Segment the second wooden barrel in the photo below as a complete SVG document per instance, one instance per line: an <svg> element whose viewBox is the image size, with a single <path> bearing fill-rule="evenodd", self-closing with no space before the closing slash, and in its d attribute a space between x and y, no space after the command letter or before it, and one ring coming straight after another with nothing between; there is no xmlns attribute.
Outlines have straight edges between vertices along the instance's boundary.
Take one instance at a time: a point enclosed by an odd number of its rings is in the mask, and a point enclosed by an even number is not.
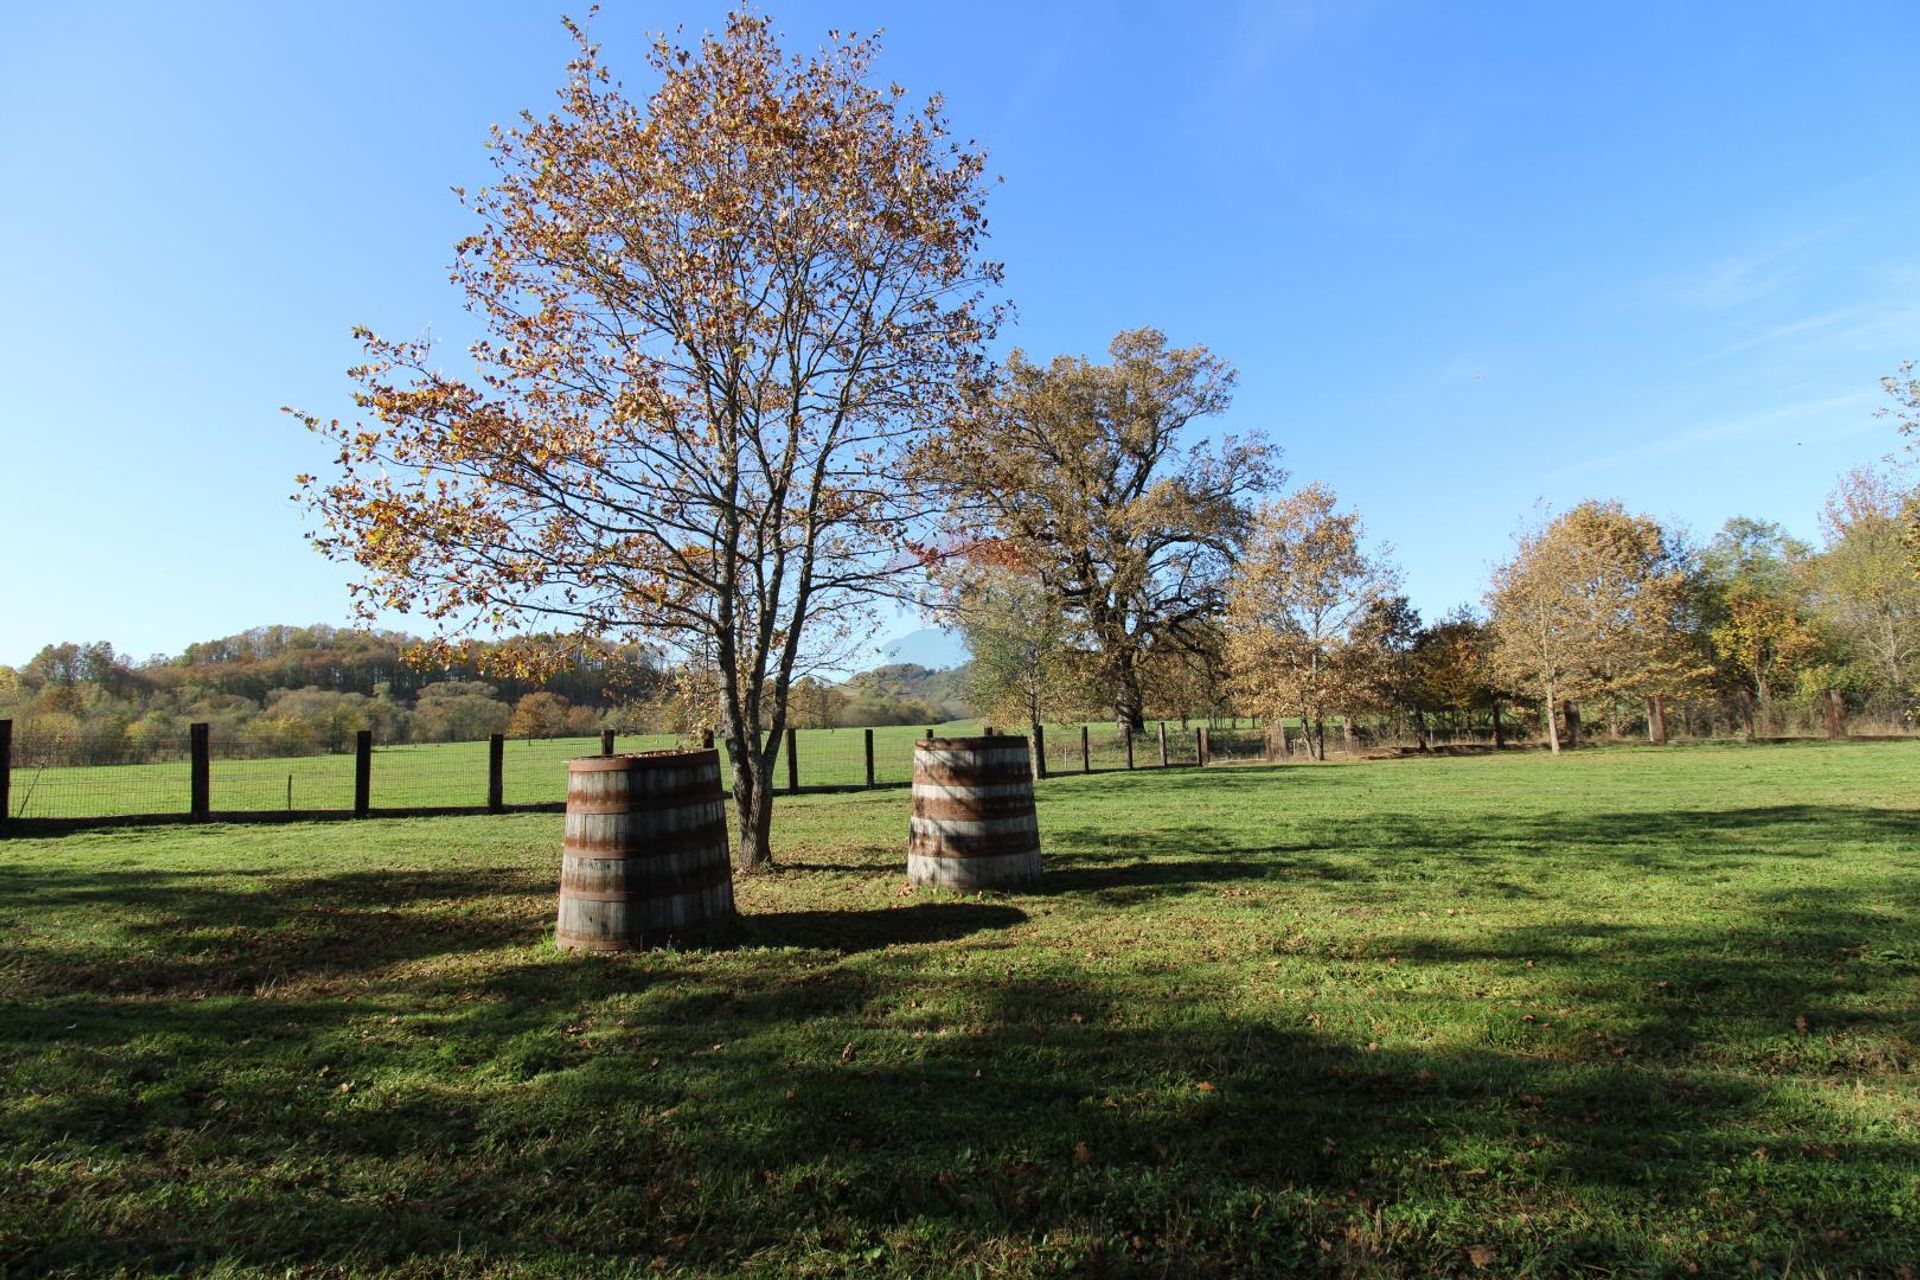
<svg viewBox="0 0 1920 1280"><path fill-rule="evenodd" d="M617 951L720 940L734 913L724 794L717 751L700 750L571 759L556 943L563 949Z"/></svg>
<svg viewBox="0 0 1920 1280"><path fill-rule="evenodd" d="M1027 738L995 735L983 737L918 740L915 748L908 862L908 881L967 889L1019 885L1039 878L1041 859Z"/></svg>

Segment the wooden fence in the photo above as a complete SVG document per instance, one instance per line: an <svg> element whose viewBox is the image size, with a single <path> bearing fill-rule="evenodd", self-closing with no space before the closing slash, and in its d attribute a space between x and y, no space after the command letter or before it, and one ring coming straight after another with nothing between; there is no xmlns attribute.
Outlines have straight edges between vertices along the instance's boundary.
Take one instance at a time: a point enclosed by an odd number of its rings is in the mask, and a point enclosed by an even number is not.
<svg viewBox="0 0 1920 1280"><path fill-rule="evenodd" d="M342 756L253 758L220 756L208 723L189 725L184 762L152 766L65 766L53 771L70 781L85 778L51 813L43 790L39 813L26 814L26 800L44 772L16 764L12 721L0 719L0 832L49 831L126 824L202 822L264 822L462 814L560 811L563 799L528 800L525 774L517 787L521 801L511 800L508 770L530 767L512 760L505 735L493 734L486 743L484 795L464 777L453 753L429 762L432 785L383 778L383 769L419 769L427 753L470 747L466 743L376 749L372 731L360 730L353 741L349 790ZM907 786L911 776L909 736L888 732L886 759L878 758L874 729L836 732L829 749L826 730L802 731L787 729L775 775L787 794L837 792ZM1215 761L1210 728L1197 726L1190 733L1161 724L1157 728L1157 752L1131 738L1096 743L1087 725L1078 726L1069 761L1055 748L1050 762L1045 732L1036 735L1037 771L1041 777L1137 768L1206 765ZM222 768L262 775L286 768L286 805L262 800L261 776L242 789ZM320 766L334 782L321 788L302 777L308 795L322 790L333 803L295 805L295 766ZM618 741L613 731L599 733L599 754L614 755ZM544 758L539 767L563 784L565 771ZM465 794L474 802L426 802ZM391 803L395 792L419 802ZM15 772L26 776L27 787L16 787ZM851 751L855 732L860 738L857 755ZM710 732L701 745L715 745Z"/></svg>

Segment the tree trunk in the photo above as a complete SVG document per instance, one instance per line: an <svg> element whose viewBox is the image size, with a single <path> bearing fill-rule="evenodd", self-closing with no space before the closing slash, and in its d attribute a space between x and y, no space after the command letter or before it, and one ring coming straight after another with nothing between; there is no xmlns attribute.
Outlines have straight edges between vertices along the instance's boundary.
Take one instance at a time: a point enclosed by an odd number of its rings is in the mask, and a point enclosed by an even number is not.
<svg viewBox="0 0 1920 1280"><path fill-rule="evenodd" d="M759 750L733 739L729 743L729 752L734 763L733 790L736 824L736 855L739 868L746 874L771 866L770 830L772 814L772 761ZM777 751L777 735L773 740Z"/></svg>
<svg viewBox="0 0 1920 1280"><path fill-rule="evenodd" d="M1581 721L1578 708L1570 699L1562 703L1562 712L1565 724L1565 744L1568 749L1577 749L1580 744Z"/></svg>
<svg viewBox="0 0 1920 1280"><path fill-rule="evenodd" d="M1503 748L1505 744L1503 727L1500 716L1500 705L1497 699L1491 701L1491 709L1493 744L1496 750Z"/></svg>
<svg viewBox="0 0 1920 1280"><path fill-rule="evenodd" d="M1826 729L1829 740L1839 741L1846 738L1844 702L1838 691L1830 688L1823 691L1821 699L1825 717Z"/></svg>
<svg viewBox="0 0 1920 1280"><path fill-rule="evenodd" d="M1121 734L1128 735L1144 732L1144 696L1137 668L1129 661L1124 663L1117 677L1117 689L1114 708L1116 727Z"/></svg>
<svg viewBox="0 0 1920 1280"><path fill-rule="evenodd" d="M1656 745L1665 745L1668 740L1665 700L1663 695L1656 695L1647 701L1647 712L1649 740Z"/></svg>
<svg viewBox="0 0 1920 1280"><path fill-rule="evenodd" d="M1343 754L1352 755L1355 750L1355 744L1352 717L1343 713L1341 720Z"/></svg>
<svg viewBox="0 0 1920 1280"><path fill-rule="evenodd" d="M1430 737L1425 714L1419 707L1410 708L1410 716L1418 749L1422 754L1430 751Z"/></svg>
<svg viewBox="0 0 1920 1280"><path fill-rule="evenodd" d="M1744 689L1740 691L1739 704L1744 723L1746 740L1750 743L1755 741L1757 736L1755 706L1753 696Z"/></svg>
<svg viewBox="0 0 1920 1280"><path fill-rule="evenodd" d="M1554 687L1550 682L1547 686L1547 696L1542 708L1544 721L1551 752L1556 755L1561 752L1561 742L1556 717Z"/></svg>
<svg viewBox="0 0 1920 1280"><path fill-rule="evenodd" d="M1316 717L1314 724L1314 734L1317 745L1317 753L1316 758L1321 761L1326 761L1326 743L1325 724L1322 718Z"/></svg>

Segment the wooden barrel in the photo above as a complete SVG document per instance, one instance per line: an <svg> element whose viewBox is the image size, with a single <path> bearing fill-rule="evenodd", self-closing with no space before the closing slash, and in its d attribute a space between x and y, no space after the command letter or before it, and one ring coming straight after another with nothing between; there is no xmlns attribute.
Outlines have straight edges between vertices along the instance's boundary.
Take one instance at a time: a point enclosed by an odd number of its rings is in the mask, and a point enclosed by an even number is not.
<svg viewBox="0 0 1920 1280"><path fill-rule="evenodd" d="M918 740L915 747L908 867L908 881L969 889L997 887L1031 882L1041 874L1041 859L1027 738L996 735L985 737Z"/></svg>
<svg viewBox="0 0 1920 1280"><path fill-rule="evenodd" d="M571 759L556 942L563 949L616 951L719 940L730 923L734 910L724 796L716 750L662 752Z"/></svg>

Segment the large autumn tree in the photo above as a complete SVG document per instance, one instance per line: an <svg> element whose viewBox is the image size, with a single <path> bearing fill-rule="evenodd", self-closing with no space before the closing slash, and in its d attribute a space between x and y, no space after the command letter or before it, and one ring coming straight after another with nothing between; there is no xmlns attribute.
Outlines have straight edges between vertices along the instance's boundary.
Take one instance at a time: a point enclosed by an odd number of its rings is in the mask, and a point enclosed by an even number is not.
<svg viewBox="0 0 1920 1280"><path fill-rule="evenodd" d="M480 227L458 246L453 276L487 333L471 346L472 376L442 370L426 344L363 334L369 357L354 373L367 423L304 419L338 448L333 477L305 483L325 527L319 546L362 567L358 598L367 608L417 610L438 621L443 643L539 621L593 636L659 640L713 673L713 712L732 756L739 859L748 870L767 862L772 778L796 671L850 627L868 598L898 590L897 556L918 506L902 480L904 451L933 424L951 418L951 391L997 319L987 295L1000 270L983 259L983 158L952 141L937 100L915 109L898 88L872 83L875 42L840 36L811 58L785 55L765 17L739 12L691 49L661 37L648 55L657 85L643 102L628 97L583 33L555 113L494 133L495 182L467 198Z"/></svg>
<svg viewBox="0 0 1920 1280"><path fill-rule="evenodd" d="M1913 693L1915 656L1920 654L1920 581L1908 559L1906 531L1915 496L1885 471L1859 467L1843 476L1830 495L1822 515L1825 550L1810 566L1815 607L1864 662L1871 686L1883 689L1903 702Z"/></svg>
<svg viewBox="0 0 1920 1280"><path fill-rule="evenodd" d="M1123 733L1144 728L1145 671L1156 650L1179 650L1203 644L1223 608L1229 571L1249 527L1251 495L1278 479L1270 447L1260 440L1227 438L1216 446L1187 440L1194 421L1225 412L1231 401L1235 370L1203 346L1174 349L1156 329L1122 332L1109 344L1109 364L1063 355L1042 366L1016 350L993 376L972 386L966 411L920 455L921 472L952 494L955 520L965 534L992 534L1081 632L1095 657L1093 678Z"/></svg>
<svg viewBox="0 0 1920 1280"><path fill-rule="evenodd" d="M1721 686L1736 698L1750 738L1761 723L1773 727L1775 696L1792 686L1799 671L1820 657L1822 643L1812 624L1809 583L1812 549L1774 522L1738 516L1728 520L1703 551L1704 618Z"/></svg>
<svg viewBox="0 0 1920 1280"><path fill-rule="evenodd" d="M1515 558L1496 568L1488 597L1495 677L1540 699L1551 749L1557 754L1562 744L1555 709L1592 697L1647 696L1689 679L1693 638L1685 626L1685 600L1694 583L1686 549L1651 517L1630 513L1618 502L1587 501L1519 538Z"/></svg>
<svg viewBox="0 0 1920 1280"><path fill-rule="evenodd" d="M1380 669L1370 623L1392 597L1398 575L1383 557L1366 549L1359 514L1338 509L1334 492L1317 482L1259 509L1229 596L1226 625L1226 658L1233 688L1246 710L1270 718L1300 716L1311 756L1325 757L1325 718L1336 711L1351 711L1371 701Z"/></svg>

